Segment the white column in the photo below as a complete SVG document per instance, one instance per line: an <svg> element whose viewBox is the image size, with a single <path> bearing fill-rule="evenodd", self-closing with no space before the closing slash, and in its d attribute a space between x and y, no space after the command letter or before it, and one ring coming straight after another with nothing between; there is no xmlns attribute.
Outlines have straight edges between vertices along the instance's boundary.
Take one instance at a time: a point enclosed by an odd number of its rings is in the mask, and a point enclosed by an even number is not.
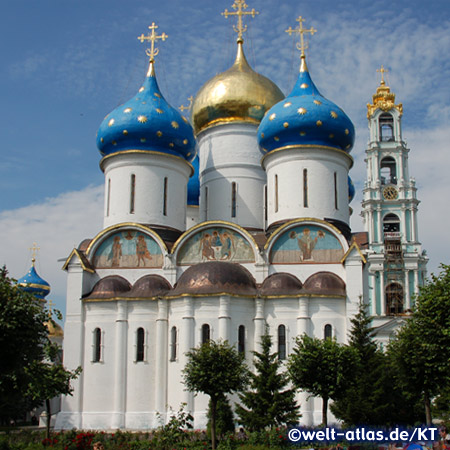
<svg viewBox="0 0 450 450"><path fill-rule="evenodd" d="M370 208L368 213L369 215L369 244L371 244L375 241L374 230L374 216L372 208L371 210Z"/></svg>
<svg viewBox="0 0 450 450"><path fill-rule="evenodd" d="M194 305L191 297L185 297L184 302L185 312L182 319L182 324L180 332L180 363L181 367L184 367L187 361L186 353L190 351L195 346L194 339L195 326L194 311ZM194 393L185 390L182 395L181 402L187 403L186 410L192 413L194 409Z"/></svg>
<svg viewBox="0 0 450 450"><path fill-rule="evenodd" d="M382 234L382 228L381 212L381 208L379 207L377 207L377 212L376 210L378 227L377 230L377 242L379 243L383 243Z"/></svg>
<svg viewBox="0 0 450 450"><path fill-rule="evenodd" d="M380 294L381 310L381 314L382 316L386 315L386 303L385 298L384 279L384 271L381 271L379 272L380 276Z"/></svg>
<svg viewBox="0 0 450 450"><path fill-rule="evenodd" d="M403 205L402 204L401 211L401 231L404 242L407 242L408 240L407 232L406 215L406 207Z"/></svg>
<svg viewBox="0 0 450 450"><path fill-rule="evenodd" d="M412 235L411 237L413 242L417 242L417 229L416 212L417 210L415 206L414 205L411 209L411 231Z"/></svg>
<svg viewBox="0 0 450 450"><path fill-rule="evenodd" d="M126 301L117 301L117 313L115 329L115 342L114 393L114 412L112 416L112 422L111 427L114 429L121 429L125 427L126 384L127 366L127 330L128 326L127 319L127 305Z"/></svg>
<svg viewBox="0 0 450 450"><path fill-rule="evenodd" d="M409 271L410 270L406 269L404 275L405 279L404 283L405 289L405 310L409 310L411 308L411 304L409 280Z"/></svg>
<svg viewBox="0 0 450 450"><path fill-rule="evenodd" d="M304 334L310 335L310 326L309 303L309 297L300 297L298 300L298 305L297 328L297 335L300 336Z"/></svg>
<svg viewBox="0 0 450 450"><path fill-rule="evenodd" d="M265 331L265 317L264 312L265 300L261 298L257 298L255 301L255 312L254 323L255 323L254 330L254 350L260 353L261 349L261 337Z"/></svg>
<svg viewBox="0 0 450 450"><path fill-rule="evenodd" d="M418 269L414 269L414 294L417 295L418 295L419 291L419 282Z"/></svg>
<svg viewBox="0 0 450 450"><path fill-rule="evenodd" d="M369 268L368 274L369 272L368 282L369 296L371 303L371 314L372 316L376 316L376 280L375 275L372 271L371 273Z"/></svg>
<svg viewBox="0 0 450 450"><path fill-rule="evenodd" d="M230 341L230 328L231 324L230 309L230 296L221 296L219 306L219 314L218 318L219 320L219 339L224 340Z"/></svg>
<svg viewBox="0 0 450 450"><path fill-rule="evenodd" d="M168 357L167 353L168 345L168 305L167 300L160 300L158 302L158 315L156 323L156 331L155 378L155 410L164 417L166 412L167 398L167 371Z"/></svg>

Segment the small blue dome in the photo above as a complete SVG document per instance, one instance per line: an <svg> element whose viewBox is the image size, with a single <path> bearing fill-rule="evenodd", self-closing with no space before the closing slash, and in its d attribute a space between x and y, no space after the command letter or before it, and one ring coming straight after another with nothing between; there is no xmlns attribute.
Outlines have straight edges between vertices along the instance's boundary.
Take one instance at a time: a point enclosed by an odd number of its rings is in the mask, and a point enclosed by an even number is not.
<svg viewBox="0 0 450 450"><path fill-rule="evenodd" d="M355 136L354 126L344 111L335 104L322 96L314 84L308 71L303 55L300 73L292 92L283 100L273 106L267 113L261 122L258 131L258 140L261 151L265 154L274 150L290 146L324 146L342 150L349 152L353 145Z"/></svg>
<svg viewBox="0 0 450 450"><path fill-rule="evenodd" d="M147 76L142 86L134 97L122 105L113 110L103 121L98 131L97 138L97 146L103 156L126 150L140 150L156 152L182 157L188 161L192 161L195 157L196 145L192 127L186 118L184 117L165 100L160 91L156 80L153 63L151 62Z"/></svg>
<svg viewBox="0 0 450 450"><path fill-rule="evenodd" d="M349 203L354 199L356 191L352 180L349 175L348 178L348 195Z"/></svg>
<svg viewBox="0 0 450 450"><path fill-rule="evenodd" d="M35 295L39 299L44 299L48 295L50 291L50 287L49 283L40 277L37 273L34 266L34 262L28 273L17 281L18 285L25 291Z"/></svg>
<svg viewBox="0 0 450 450"><path fill-rule="evenodd" d="M199 159L198 154L192 162L194 169L194 173L191 177L188 183L188 193L187 204L190 206L198 206L199 204L200 189L199 172Z"/></svg>

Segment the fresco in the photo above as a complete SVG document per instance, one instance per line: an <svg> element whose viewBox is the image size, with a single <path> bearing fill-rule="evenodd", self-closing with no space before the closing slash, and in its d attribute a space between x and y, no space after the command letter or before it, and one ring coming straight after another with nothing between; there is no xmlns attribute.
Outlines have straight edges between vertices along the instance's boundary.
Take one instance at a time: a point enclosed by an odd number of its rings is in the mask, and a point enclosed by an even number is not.
<svg viewBox="0 0 450 450"><path fill-rule="evenodd" d="M135 230L124 230L111 235L103 241L97 249L94 256L93 263L96 268L147 268L162 267L163 263L163 255L159 246L154 239L145 234Z"/></svg>
<svg viewBox="0 0 450 450"><path fill-rule="evenodd" d="M320 226L307 224L295 227L286 231L277 239L272 248L270 258L271 262L277 264L326 263L336 263L340 261L344 255L342 246L337 238L330 232Z"/></svg>
<svg viewBox="0 0 450 450"><path fill-rule="evenodd" d="M221 227L215 227L203 230L188 239L179 250L177 261L180 265L211 261L229 261L242 263L245 262L254 262L254 254L251 245L238 233L230 229Z"/></svg>

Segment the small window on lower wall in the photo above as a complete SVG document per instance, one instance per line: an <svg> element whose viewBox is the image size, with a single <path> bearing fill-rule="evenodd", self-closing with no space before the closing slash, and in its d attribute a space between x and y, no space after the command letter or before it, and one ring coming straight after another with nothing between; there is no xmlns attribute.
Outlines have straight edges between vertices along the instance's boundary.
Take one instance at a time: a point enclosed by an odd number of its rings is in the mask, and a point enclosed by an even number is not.
<svg viewBox="0 0 450 450"><path fill-rule="evenodd" d="M136 362L143 362L145 358L145 332L143 328L138 328L136 336Z"/></svg>
<svg viewBox="0 0 450 450"><path fill-rule="evenodd" d="M278 330L278 357L281 361L286 359L286 329L285 325L279 325Z"/></svg>
<svg viewBox="0 0 450 450"><path fill-rule="evenodd" d="M238 329L238 352L241 354L245 354L245 326L241 325Z"/></svg>
<svg viewBox="0 0 450 450"><path fill-rule="evenodd" d="M204 324L202 325L201 334L201 343L204 344L210 341L210 327L208 324Z"/></svg>
<svg viewBox="0 0 450 450"><path fill-rule="evenodd" d="M170 360L171 362L176 361L177 357L177 329L174 325L171 329L170 344Z"/></svg>
<svg viewBox="0 0 450 450"><path fill-rule="evenodd" d="M324 339L332 339L332 326L330 324L326 324L324 328Z"/></svg>
<svg viewBox="0 0 450 450"><path fill-rule="evenodd" d="M92 362L101 362L102 358L102 332L100 328L95 328L94 332L93 333L93 357Z"/></svg>

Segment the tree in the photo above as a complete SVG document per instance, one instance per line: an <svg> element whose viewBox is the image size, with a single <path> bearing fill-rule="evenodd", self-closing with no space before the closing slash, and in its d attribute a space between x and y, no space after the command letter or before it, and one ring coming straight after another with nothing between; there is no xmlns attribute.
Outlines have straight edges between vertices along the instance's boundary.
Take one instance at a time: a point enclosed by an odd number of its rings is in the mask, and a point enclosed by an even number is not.
<svg viewBox="0 0 450 450"><path fill-rule="evenodd" d="M243 356L238 353L235 348L231 347L227 341L221 342L216 342L211 340L194 349L187 353L188 361L183 371L183 376L185 384L188 390L192 392L201 392L209 396L211 401L210 405L211 417L211 438L213 450L216 448L216 421L217 403L219 399L224 397L226 394L239 391L246 386L248 378L248 370L243 361Z"/></svg>
<svg viewBox="0 0 450 450"><path fill-rule="evenodd" d="M425 411L426 423L430 425L432 421L431 410L431 399L437 395L449 384L450 374L450 362L447 350L450 346L450 265L441 265L442 271L438 276L432 275L430 280L421 287L412 315L405 322L388 347L388 352L397 370L397 380L407 396L412 397L419 394L422 400Z"/></svg>
<svg viewBox="0 0 450 450"><path fill-rule="evenodd" d="M292 353L289 358L288 367L289 374L294 385L298 388L306 391L315 396L321 397L323 401L322 412L322 425L327 427L327 418L328 404L329 400L339 398L351 383L353 378L352 373L356 364L356 358L354 350L347 346L337 343L335 339L325 339L311 338L305 334L296 338L296 345Z"/></svg>
<svg viewBox="0 0 450 450"><path fill-rule="evenodd" d="M352 382L342 395L335 399L330 408L335 416L349 426L362 424L376 426L400 424L413 424L420 420L414 402L405 398L394 382L393 369L386 356L373 339L373 329L371 325L372 319L367 312L367 305L360 301L358 313L351 320L352 327L349 336L349 346L355 350L356 362L354 369Z"/></svg>
<svg viewBox="0 0 450 450"><path fill-rule="evenodd" d="M278 356L278 352L270 353L272 343L272 339L266 327L266 331L261 340L261 352L254 351L254 359L255 373L250 373L250 390L239 395L242 405L236 404L236 411L242 424L251 431L257 431L269 427L281 425L285 424L290 425L296 425L299 417L299 407L295 400L295 389L285 389L289 382L288 373L280 371L282 363Z"/></svg>
<svg viewBox="0 0 450 450"><path fill-rule="evenodd" d="M219 437L224 435L229 432L233 432L235 428L234 415L229 401L227 397L223 396L218 398L216 409L216 432ZM207 417L208 417L207 429L207 433L210 438L211 436L211 399L209 402Z"/></svg>

